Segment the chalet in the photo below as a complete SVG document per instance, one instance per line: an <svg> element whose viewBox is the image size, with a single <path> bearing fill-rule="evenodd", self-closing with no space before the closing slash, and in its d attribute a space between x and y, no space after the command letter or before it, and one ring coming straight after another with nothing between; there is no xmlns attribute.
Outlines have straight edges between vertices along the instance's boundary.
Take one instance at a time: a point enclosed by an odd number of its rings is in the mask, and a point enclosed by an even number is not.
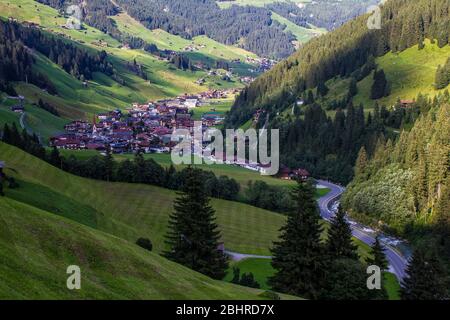
<svg viewBox="0 0 450 320"><path fill-rule="evenodd" d="M184 106L190 109L192 108L196 108L198 105L198 99L186 99L184 103Z"/></svg>
<svg viewBox="0 0 450 320"><path fill-rule="evenodd" d="M75 120L64 126L65 131L71 133L75 133L84 134L92 131L92 126L88 122L81 120Z"/></svg>
<svg viewBox="0 0 450 320"><path fill-rule="evenodd" d="M280 177L280 179L285 180L291 180L292 176L292 173L290 169L286 167L285 167L281 169L279 173Z"/></svg>
<svg viewBox="0 0 450 320"><path fill-rule="evenodd" d="M414 100L400 100L400 107L402 108L406 108L404 109L410 108L414 106L415 102Z"/></svg>
<svg viewBox="0 0 450 320"><path fill-rule="evenodd" d="M300 179L304 181L310 178L310 174L306 169L300 168L293 171L293 178L297 178Z"/></svg>
<svg viewBox="0 0 450 320"><path fill-rule="evenodd" d="M94 142L88 142L85 147L89 150L104 151L106 150L105 144L104 143Z"/></svg>
<svg viewBox="0 0 450 320"><path fill-rule="evenodd" d="M20 105L15 105L17 106L12 106L11 108L11 112L12 111L16 113L23 113L25 111L24 106Z"/></svg>
<svg viewBox="0 0 450 320"><path fill-rule="evenodd" d="M75 135L68 134L64 134L56 137L52 137L50 142L51 146L53 146L59 149L68 149L73 150L84 149L85 145L81 138L75 136Z"/></svg>

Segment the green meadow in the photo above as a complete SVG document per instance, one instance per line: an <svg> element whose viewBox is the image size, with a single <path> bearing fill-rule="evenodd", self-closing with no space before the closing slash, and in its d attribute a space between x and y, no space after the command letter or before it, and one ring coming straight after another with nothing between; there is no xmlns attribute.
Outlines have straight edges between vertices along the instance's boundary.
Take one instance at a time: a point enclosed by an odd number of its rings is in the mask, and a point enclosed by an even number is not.
<svg viewBox="0 0 450 320"><path fill-rule="evenodd" d="M159 254L146 251L133 243L56 215L52 213L7 197L0 200L0 260L0 299L263 299L261 291L214 280L163 258ZM66 270L69 265L76 265L80 267L82 278L80 290L68 290L66 286L67 275ZM281 295L283 299L291 299L295 297Z"/></svg>
<svg viewBox="0 0 450 320"><path fill-rule="evenodd" d="M437 44L433 44L428 40L426 40L424 49L419 50L417 45L407 49L399 53L394 53L390 52L383 56L376 58L376 63L378 67L384 70L387 79L390 86L390 95L376 101L381 105L391 107L396 103L398 99L406 99L411 100L416 98L419 93L425 94L432 97L446 89L438 90L434 89L435 74L439 65L444 65L450 54L450 46L439 48ZM350 82L350 78L335 78L325 82L330 91L326 96L318 100L319 103L328 103L337 100L343 99L347 94ZM373 71L371 74L357 83L358 93L353 99L353 105L363 104L367 112L374 109L375 101L370 98L373 81ZM334 112L331 111L328 113L333 116Z"/></svg>

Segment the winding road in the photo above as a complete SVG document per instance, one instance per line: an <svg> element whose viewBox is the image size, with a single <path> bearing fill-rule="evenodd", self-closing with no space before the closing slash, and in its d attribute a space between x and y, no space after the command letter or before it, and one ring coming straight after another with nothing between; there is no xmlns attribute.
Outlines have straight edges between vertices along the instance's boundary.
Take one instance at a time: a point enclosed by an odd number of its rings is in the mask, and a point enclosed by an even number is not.
<svg viewBox="0 0 450 320"><path fill-rule="evenodd" d="M345 189L344 187L328 182L329 181L318 180L318 184L331 190L328 194L318 199L318 204L322 218L325 220L330 221L334 214L334 210L332 207L339 199ZM385 253L389 263L389 271L395 274L400 281L405 277L405 271L409 260L402 254L398 248L382 240L382 242L385 248ZM374 231L353 221L349 220L353 233L354 237L369 245L372 245L375 239L375 235ZM263 256L239 253L225 250L225 253L229 255L233 260L238 261L248 258L254 258L271 259L271 256Z"/></svg>
<svg viewBox="0 0 450 320"><path fill-rule="evenodd" d="M319 184L330 189L330 192L325 196L318 199L318 204L322 218L328 221L333 217L334 213L332 206L340 197L345 190L345 188L341 186L328 182L329 181L318 180ZM385 248L385 253L390 265L390 272L394 273L400 281L405 277L405 271L409 260L394 246L382 240L382 242ZM372 230L353 221L349 220L353 233L354 237L369 245L372 245L375 239L375 235Z"/></svg>

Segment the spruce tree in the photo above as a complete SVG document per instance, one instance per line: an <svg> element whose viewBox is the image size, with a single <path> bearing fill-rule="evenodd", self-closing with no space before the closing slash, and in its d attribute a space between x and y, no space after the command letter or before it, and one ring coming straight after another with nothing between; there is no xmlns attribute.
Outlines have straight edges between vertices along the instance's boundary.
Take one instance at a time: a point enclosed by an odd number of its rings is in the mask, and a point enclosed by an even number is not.
<svg viewBox="0 0 450 320"><path fill-rule="evenodd" d="M386 96L389 95L388 83L384 72L382 69L374 71L374 75L373 79L374 81L371 90L371 99L375 100Z"/></svg>
<svg viewBox="0 0 450 320"><path fill-rule="evenodd" d="M106 175L105 179L109 182L109 181L113 180L115 164L112 154L111 146L108 143L106 146L106 155L104 159L105 175Z"/></svg>
<svg viewBox="0 0 450 320"><path fill-rule="evenodd" d="M349 101L358 93L357 82L355 78L353 77L352 77L349 85L348 96L348 101Z"/></svg>
<svg viewBox="0 0 450 320"><path fill-rule="evenodd" d="M366 173L368 163L368 159L366 150L365 150L364 146L360 149L355 165L355 177L359 177Z"/></svg>
<svg viewBox="0 0 450 320"><path fill-rule="evenodd" d="M62 163L61 159L60 154L57 148L54 146L51 151L49 161L52 165L61 169L62 169Z"/></svg>
<svg viewBox="0 0 450 320"><path fill-rule="evenodd" d="M329 90L325 83L321 81L322 82L319 82L317 89L317 96L325 96L327 94Z"/></svg>
<svg viewBox="0 0 450 320"><path fill-rule="evenodd" d="M415 251L406 271L407 275L403 282L401 290L401 298L404 300L442 300L448 298L447 280L445 270L433 250L429 251L428 255L424 248L420 248Z"/></svg>
<svg viewBox="0 0 450 320"><path fill-rule="evenodd" d="M367 300L375 298L375 292L371 290L368 290L366 282L367 280L367 275L365 266L359 261L352 259L339 259L330 261L327 274L327 280L321 291L320 300Z"/></svg>
<svg viewBox="0 0 450 320"><path fill-rule="evenodd" d="M170 251L165 252L165 256L171 260L184 265L194 270L209 276L215 279L221 279L225 276L227 267L227 260L225 255L218 249L220 236L220 232L215 221L215 212L209 203L209 199L204 186L203 176L201 170L188 167L186 170L186 177L182 191L179 195L174 204L174 212L170 215L169 222L169 230L166 238L166 242L170 247Z"/></svg>
<svg viewBox="0 0 450 320"><path fill-rule="evenodd" d="M9 127L8 124L5 124L4 127L2 139L3 142L10 144L11 142L11 132Z"/></svg>
<svg viewBox="0 0 450 320"><path fill-rule="evenodd" d="M382 245L380 241L379 236L377 236L374 242L371 247L371 254L372 258L368 258L366 262L370 265L375 265L379 267L382 271L387 270L389 265L384 252L385 250L384 246Z"/></svg>
<svg viewBox="0 0 450 320"><path fill-rule="evenodd" d="M332 218L330 227L328 231L327 248L328 253L332 259L349 259L358 260L359 258L357 251L357 246L353 242L352 235L352 231L350 226L346 219L346 214L340 205L338 210L333 218Z"/></svg>
<svg viewBox="0 0 450 320"><path fill-rule="evenodd" d="M288 216L286 225L281 228L281 232L280 241L274 243L272 265L276 271L274 276L269 279L270 284L274 290L288 293L308 298L318 298L323 282L325 271L324 249L320 241L320 236L322 232L322 228L320 224L320 217L314 197L314 188L307 182L298 181L297 185L292 192L292 197L295 204L295 208Z"/></svg>

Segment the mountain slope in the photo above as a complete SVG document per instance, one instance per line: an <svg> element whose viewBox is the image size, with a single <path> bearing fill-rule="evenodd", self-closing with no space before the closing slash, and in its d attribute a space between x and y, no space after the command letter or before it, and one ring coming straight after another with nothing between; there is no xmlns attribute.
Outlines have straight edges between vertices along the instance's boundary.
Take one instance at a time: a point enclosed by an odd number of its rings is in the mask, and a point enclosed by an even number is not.
<svg viewBox="0 0 450 320"><path fill-rule="evenodd" d="M99 231L78 224L8 198L0 198L0 205L0 292L0 299L262 299L258 295L263 291L233 285L211 279L147 251L133 244ZM66 270L69 265L78 265L81 269L81 290L68 290L66 286L67 275Z"/></svg>
<svg viewBox="0 0 450 320"><path fill-rule="evenodd" d="M0 16L5 19L12 17L20 22L34 23L44 33L62 40L93 54L105 51L108 55L108 61L114 66L116 77L108 76L102 73L93 73L93 79L88 80L87 87L83 86L83 81L62 70L59 65L34 52L37 60L35 68L52 78L59 95L51 96L27 83L16 84L17 91L33 101L39 98L50 102L61 109L63 116L73 119L82 117L84 112L98 112L105 108L112 109L110 107L123 108L133 102L143 102L153 99L176 96L188 92L193 93L203 91L208 87L230 86L230 83L223 81L219 77L210 79L203 87L195 83L197 79L206 76L206 71L198 70L194 72L176 69L171 63L162 60L156 56L140 49L126 49L121 42L100 30L83 23L83 30L72 30L65 27L67 17L62 16L58 11L50 7L31 0L20 0L16 1L0 1ZM145 79L127 66L135 60L140 65L145 75ZM216 60L222 57L212 55Z"/></svg>
<svg viewBox="0 0 450 320"><path fill-rule="evenodd" d="M11 197L38 207L42 209L74 219L83 217L83 220L75 220L90 225L95 225L98 229L134 242L140 237L147 237L151 239L154 245L154 250L158 252L164 249L164 239L168 217L173 209L172 204L177 192L166 189L147 185L116 183L111 183L81 178L64 172L14 147L0 143L0 152L1 158L11 170L7 170L7 174L14 176L17 180L25 182L21 188L10 192ZM224 242L227 249L243 253L268 255L273 241L277 239L279 229L285 221L285 217L279 214L240 203L216 199L212 199L212 205L216 211L218 224L222 232ZM79 205L80 216L74 215L70 210L73 206L67 204L67 198ZM48 198L54 199L54 208L49 208L45 202L39 200L43 193Z"/></svg>
<svg viewBox="0 0 450 320"><path fill-rule="evenodd" d="M410 131L403 131L396 142L388 141L379 145L373 156L366 161L360 156L356 166L357 175L347 189L342 202L351 212L368 217L372 223L384 223L399 233L407 234L409 229L414 227L419 228L439 224L448 224L448 212L445 206L449 202L450 193L448 186L450 174L450 109L448 97L446 101L432 109L418 119Z"/></svg>
<svg viewBox="0 0 450 320"><path fill-rule="evenodd" d="M434 39L440 49L448 45L449 1L429 0L412 1L400 0L390 0L382 7L381 30L372 30L367 27L368 15L361 16L347 23L338 29L311 41L290 57L277 65L270 71L260 77L245 90L237 100L229 119L230 124L239 125L250 119L257 108L263 107L270 112L275 113L293 104L296 100L301 98L305 90L312 89L333 78L340 77L347 78L361 76L363 67L367 64L371 57L383 57L387 52L399 53L420 43L421 47L425 39ZM394 79L395 73L390 76Z"/></svg>

